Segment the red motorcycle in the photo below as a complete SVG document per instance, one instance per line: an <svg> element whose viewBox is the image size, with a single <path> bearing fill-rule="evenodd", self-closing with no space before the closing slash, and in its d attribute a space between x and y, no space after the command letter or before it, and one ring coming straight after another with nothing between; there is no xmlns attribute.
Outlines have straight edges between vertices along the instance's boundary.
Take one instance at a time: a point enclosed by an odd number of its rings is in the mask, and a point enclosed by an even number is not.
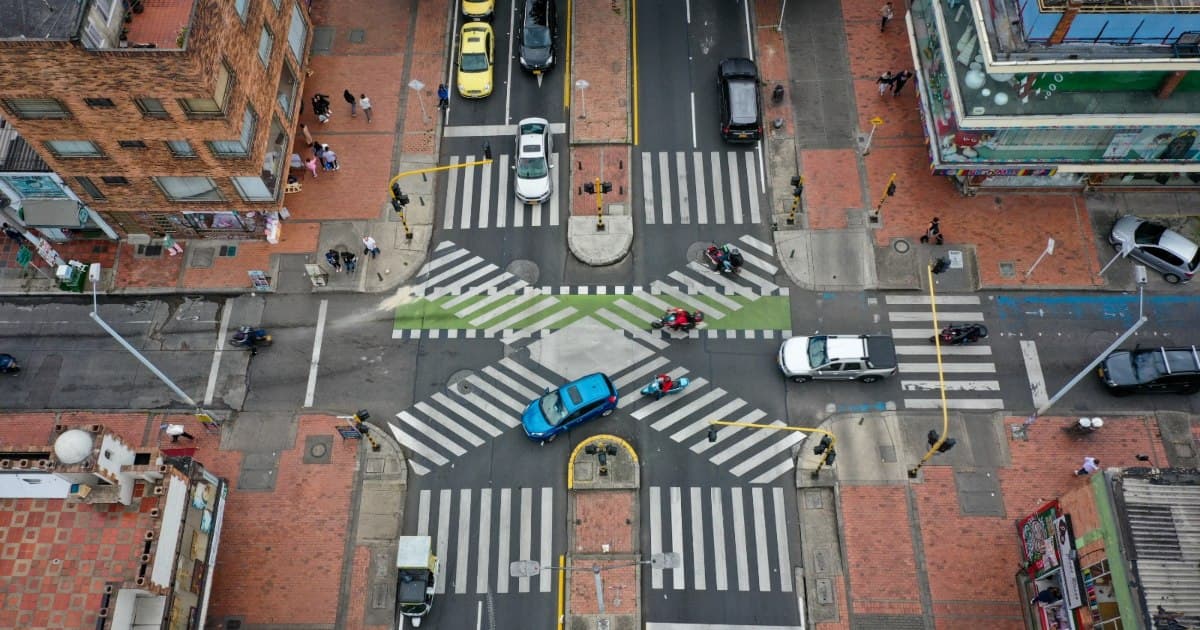
<svg viewBox="0 0 1200 630"><path fill-rule="evenodd" d="M663 317L656 321L651 322L652 328L657 329L666 328L678 331L688 331L694 328L704 320L704 314L700 311L689 312L684 309L678 308L673 308L667 310Z"/></svg>
<svg viewBox="0 0 1200 630"><path fill-rule="evenodd" d="M714 244L706 248L704 256L713 270L723 274L731 274L736 273L743 264L744 260L740 250L728 244L722 246L718 246Z"/></svg>

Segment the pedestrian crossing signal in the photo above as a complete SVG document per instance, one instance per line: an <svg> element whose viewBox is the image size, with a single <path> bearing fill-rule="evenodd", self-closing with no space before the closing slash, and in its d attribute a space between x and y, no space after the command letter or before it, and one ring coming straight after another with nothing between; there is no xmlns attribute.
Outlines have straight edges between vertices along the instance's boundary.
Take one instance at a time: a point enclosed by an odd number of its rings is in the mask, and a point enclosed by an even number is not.
<svg viewBox="0 0 1200 630"><path fill-rule="evenodd" d="M602 182L601 187L601 193L607 193L611 192L612 188L611 182Z"/></svg>
<svg viewBox="0 0 1200 630"><path fill-rule="evenodd" d="M894 196L896 192L897 188L895 181L889 183L888 187L886 192L887 196Z"/></svg>
<svg viewBox="0 0 1200 630"><path fill-rule="evenodd" d="M813 453L816 455L820 455L824 453L831 447L832 441L831 436L825 435L813 449Z"/></svg>
<svg viewBox="0 0 1200 630"><path fill-rule="evenodd" d="M952 438L947 437L937 449L939 453L943 453L947 452L956 445L956 440ZM933 447L939 441L940 437L939 433L935 430L930 430L927 436L927 440L930 447Z"/></svg>
<svg viewBox="0 0 1200 630"><path fill-rule="evenodd" d="M593 182L586 182L583 186L584 192L588 194L595 194L596 192L595 186Z"/></svg>

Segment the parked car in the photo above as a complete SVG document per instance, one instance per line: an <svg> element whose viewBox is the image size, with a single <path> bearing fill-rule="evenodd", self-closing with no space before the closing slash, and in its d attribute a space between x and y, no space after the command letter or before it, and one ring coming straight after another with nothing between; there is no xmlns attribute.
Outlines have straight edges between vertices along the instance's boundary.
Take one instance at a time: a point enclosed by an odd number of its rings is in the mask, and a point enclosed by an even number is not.
<svg viewBox="0 0 1200 630"><path fill-rule="evenodd" d="M1194 394L1200 391L1200 353L1195 346L1169 348L1163 347L1115 351L1106 357L1098 369L1099 378L1112 394L1119 395L1142 393L1167 393Z"/></svg>
<svg viewBox="0 0 1200 630"><path fill-rule="evenodd" d="M494 12L494 0L461 0L461 9L464 16L469 19L476 20L491 19Z"/></svg>
<svg viewBox="0 0 1200 630"><path fill-rule="evenodd" d="M762 111L757 68L752 60L745 58L729 58L721 61L718 68L718 80L721 108L720 129L722 137L727 141L733 143L754 143L763 137Z"/></svg>
<svg viewBox="0 0 1200 630"><path fill-rule="evenodd" d="M457 79L458 93L465 98L483 98L491 94L493 89L494 35L491 26L482 22L467 22L461 27Z"/></svg>
<svg viewBox="0 0 1200 630"><path fill-rule="evenodd" d="M898 368L893 337L884 335L822 335L792 337L784 342L779 350L778 363L783 373L797 383L815 380L855 380L865 383L872 383L896 373Z"/></svg>
<svg viewBox="0 0 1200 630"><path fill-rule="evenodd" d="M543 203L551 197L553 187L552 168L549 162L549 156L552 152L552 136L549 122L542 118L526 118L519 121L515 142L516 161L514 167L515 178L514 193L525 204Z"/></svg>
<svg viewBox="0 0 1200 630"><path fill-rule="evenodd" d="M555 63L555 42L557 38L557 17L555 0L525 0L525 4L521 29L519 31L519 60L522 67L537 75L550 69Z"/></svg>
<svg viewBox="0 0 1200 630"><path fill-rule="evenodd" d="M1200 247L1195 243L1163 225L1130 215L1119 218L1114 224L1109 237L1109 242L1130 257L1163 274L1163 278L1169 283L1173 284L1190 281L1200 266Z"/></svg>
<svg viewBox="0 0 1200 630"><path fill-rule="evenodd" d="M523 429L529 438L543 443L552 441L561 433L592 419L611 415L618 405L618 393L608 376L602 373L593 373L567 383L557 389L547 389L545 395L531 402L524 412L522 419Z"/></svg>

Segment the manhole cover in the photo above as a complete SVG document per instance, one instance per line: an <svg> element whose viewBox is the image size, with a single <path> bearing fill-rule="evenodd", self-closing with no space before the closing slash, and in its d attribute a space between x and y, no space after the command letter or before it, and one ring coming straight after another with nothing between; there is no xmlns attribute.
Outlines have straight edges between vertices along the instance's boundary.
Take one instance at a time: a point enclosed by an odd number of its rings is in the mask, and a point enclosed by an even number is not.
<svg viewBox="0 0 1200 630"><path fill-rule="evenodd" d="M447 380L447 387L453 389L461 394L470 394L473 388L466 379L475 373L471 370L461 370L452 374Z"/></svg>
<svg viewBox="0 0 1200 630"><path fill-rule="evenodd" d="M317 464L330 463L333 439L333 435L314 435L306 438L305 442L303 462Z"/></svg>
<svg viewBox="0 0 1200 630"><path fill-rule="evenodd" d="M521 259L512 261L505 270L531 285L535 285L540 274L538 266L535 262Z"/></svg>
<svg viewBox="0 0 1200 630"><path fill-rule="evenodd" d="M323 444L314 444L309 450L309 454L313 457L322 457L328 453L328 447Z"/></svg>
<svg viewBox="0 0 1200 630"><path fill-rule="evenodd" d="M911 250L911 243L904 239L896 239L893 243L892 247L894 251L901 254L905 254Z"/></svg>

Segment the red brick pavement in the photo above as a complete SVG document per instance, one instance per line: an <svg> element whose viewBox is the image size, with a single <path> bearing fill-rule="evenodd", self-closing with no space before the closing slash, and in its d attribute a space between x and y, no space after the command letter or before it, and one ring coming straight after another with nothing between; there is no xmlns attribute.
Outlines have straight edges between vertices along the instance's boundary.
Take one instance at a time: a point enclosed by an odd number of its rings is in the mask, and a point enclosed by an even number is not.
<svg viewBox="0 0 1200 630"><path fill-rule="evenodd" d="M634 550L636 532L633 525L637 502L637 490L586 490L574 492L573 535L574 545L571 554L631 554ZM638 566L629 566L630 559L608 560L593 563L591 559L575 558L575 566L591 567L595 563L602 567L615 567L602 570L604 585L606 613L611 614L632 614L638 611L640 587ZM593 577L586 572L572 571L567 574L567 610L573 615L599 614L599 609Z"/></svg>
<svg viewBox="0 0 1200 630"><path fill-rule="evenodd" d="M606 209L612 204L624 204L627 212L632 212L629 204L631 147L627 145L577 145L572 148L569 161L563 165L571 169L571 189L567 191L560 191L559 194L569 194L571 201L570 206L572 215L590 216L596 214L597 202L596 196L587 193L578 194L585 183L594 181L598 174L605 181L612 182L612 191L603 195L602 203ZM601 154L603 154L603 170L601 173Z"/></svg>
<svg viewBox="0 0 1200 630"><path fill-rule="evenodd" d="M628 3L624 0L615 0L620 12L614 10L609 2L596 1L571 3L574 12L573 23L587 28L572 29L571 73L568 79L572 86L570 111L572 128L571 139L573 143L613 143L630 141L631 122L630 28ZM587 81L589 85L583 97L573 84L580 79Z"/></svg>
<svg viewBox="0 0 1200 630"><path fill-rule="evenodd" d="M1147 452L1160 462L1166 459L1155 421L1149 418L1106 418L1105 429L1085 440L1075 440L1060 430L1076 418L1042 418L1030 428L1029 441L1008 441L1012 464L997 471L1005 512L1001 517L964 515L959 507L952 467L935 464L923 467L921 480L910 485L916 505L909 506L909 489L903 486L858 486L842 484L839 503L843 518L851 610L857 614L915 614L921 612L916 571L922 572L929 585L935 623L937 628L986 628L999 630L1023 628L1013 576L1021 558L1013 522L1050 499L1063 495L1087 482L1073 475L1085 456L1098 457L1103 467L1139 466L1133 455ZM915 510L925 562L915 565L909 507ZM1005 436L1025 418L1006 418ZM823 630L847 626L844 617L836 623L817 624Z"/></svg>

